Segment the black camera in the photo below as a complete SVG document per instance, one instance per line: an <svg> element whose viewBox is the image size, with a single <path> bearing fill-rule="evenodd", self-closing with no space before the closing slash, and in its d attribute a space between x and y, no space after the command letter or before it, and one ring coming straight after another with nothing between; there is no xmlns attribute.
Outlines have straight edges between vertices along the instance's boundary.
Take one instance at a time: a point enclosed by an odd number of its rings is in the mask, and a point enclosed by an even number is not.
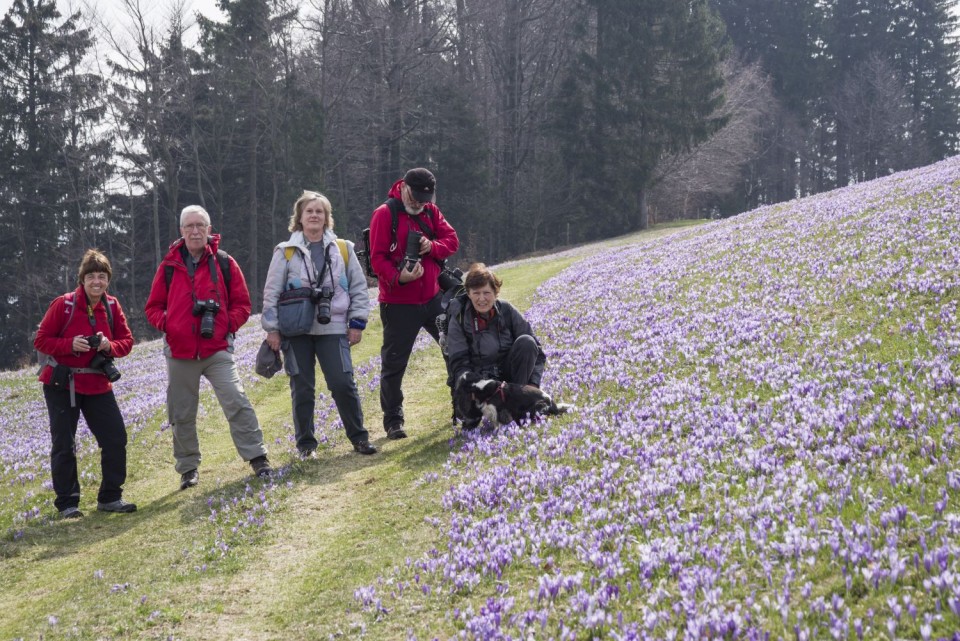
<svg viewBox="0 0 960 641"><path fill-rule="evenodd" d="M413 230L409 230L407 234L407 240L404 260L406 269L412 271L416 262L420 261L420 240L423 236L423 233Z"/></svg>
<svg viewBox="0 0 960 641"><path fill-rule="evenodd" d="M464 273L461 269L457 268L449 269L445 263L438 277L438 281L441 291L445 292L456 287L462 286Z"/></svg>
<svg viewBox="0 0 960 641"><path fill-rule="evenodd" d="M195 300L192 312L193 316L201 316L200 333L201 337L206 338L212 338L214 334L215 318L216 314L220 311L220 304L211 298L203 301Z"/></svg>
<svg viewBox="0 0 960 641"><path fill-rule="evenodd" d="M101 351L96 351L89 365L89 369L96 369L102 371L107 378L111 383L115 382L121 378L121 374L113 363L114 358L104 355ZM84 338L93 351L98 349L101 343L102 337L98 334L88 336Z"/></svg>
<svg viewBox="0 0 960 641"><path fill-rule="evenodd" d="M324 285L320 290L314 290L312 298L317 307L317 323L324 325L330 323L331 319L331 304L333 292L330 286Z"/></svg>

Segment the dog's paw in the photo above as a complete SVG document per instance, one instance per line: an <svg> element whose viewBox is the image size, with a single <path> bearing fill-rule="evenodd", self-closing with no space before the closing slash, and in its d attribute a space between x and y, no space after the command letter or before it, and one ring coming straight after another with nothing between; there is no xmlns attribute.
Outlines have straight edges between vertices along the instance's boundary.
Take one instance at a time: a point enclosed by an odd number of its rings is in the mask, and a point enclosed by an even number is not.
<svg viewBox="0 0 960 641"><path fill-rule="evenodd" d="M484 404L481 409L484 418L488 423L494 427L498 425L498 411L496 407L491 404Z"/></svg>

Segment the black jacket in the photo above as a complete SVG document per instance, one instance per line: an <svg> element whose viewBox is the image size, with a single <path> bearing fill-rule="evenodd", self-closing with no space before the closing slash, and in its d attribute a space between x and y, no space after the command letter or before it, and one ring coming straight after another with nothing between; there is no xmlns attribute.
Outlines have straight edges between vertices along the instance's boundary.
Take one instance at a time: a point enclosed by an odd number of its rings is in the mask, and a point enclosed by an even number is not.
<svg viewBox="0 0 960 641"><path fill-rule="evenodd" d="M476 331L475 320L475 310L467 297L463 295L452 299L447 312L449 317L447 344L452 381L456 381L462 373L469 371L501 380L501 372L505 371L504 361L515 340L520 336L526 334L536 339L531 327L519 311L508 302L499 300L495 304L496 313L492 322L482 331ZM541 348L531 383L539 387L544 369L546 358Z"/></svg>

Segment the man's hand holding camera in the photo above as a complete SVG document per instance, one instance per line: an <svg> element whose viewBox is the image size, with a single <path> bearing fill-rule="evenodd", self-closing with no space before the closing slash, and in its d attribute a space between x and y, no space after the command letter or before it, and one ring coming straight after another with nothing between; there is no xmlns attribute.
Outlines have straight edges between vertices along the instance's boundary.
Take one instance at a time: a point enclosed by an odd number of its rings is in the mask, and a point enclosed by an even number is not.
<svg viewBox="0 0 960 641"><path fill-rule="evenodd" d="M418 260L412 263L406 261L404 265L401 269L399 276L399 283L404 284L416 280L423 276L424 270L420 260Z"/></svg>
<svg viewBox="0 0 960 641"><path fill-rule="evenodd" d="M406 251L403 265L400 270L399 281L402 284L414 281L423 276L424 271L420 257L429 253L432 249L433 242L423 234L416 231L412 230L408 232Z"/></svg>

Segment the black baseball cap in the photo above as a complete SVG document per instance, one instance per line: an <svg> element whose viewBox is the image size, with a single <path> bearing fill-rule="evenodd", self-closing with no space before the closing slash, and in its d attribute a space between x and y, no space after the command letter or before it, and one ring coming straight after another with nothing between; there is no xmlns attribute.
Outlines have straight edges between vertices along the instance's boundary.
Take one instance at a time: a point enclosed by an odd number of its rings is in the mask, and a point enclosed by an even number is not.
<svg viewBox="0 0 960 641"><path fill-rule="evenodd" d="M424 168L416 168L408 170L405 175L403 181L411 190L413 198L419 203L435 202L436 179L430 171Z"/></svg>

